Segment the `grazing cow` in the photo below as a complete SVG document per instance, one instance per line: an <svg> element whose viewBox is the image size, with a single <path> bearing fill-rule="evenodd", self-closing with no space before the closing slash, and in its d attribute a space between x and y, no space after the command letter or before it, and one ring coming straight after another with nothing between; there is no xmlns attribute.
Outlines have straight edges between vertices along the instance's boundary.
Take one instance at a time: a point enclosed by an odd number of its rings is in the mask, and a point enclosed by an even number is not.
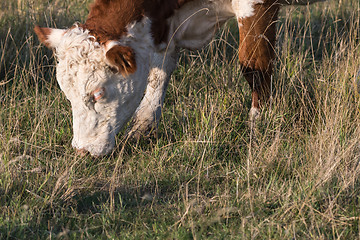
<svg viewBox="0 0 360 240"><path fill-rule="evenodd" d="M89 152L96 157L107 154L114 148L116 135L124 124L133 116L134 122L130 134L137 135L145 132L155 126L161 114L161 109L169 79L177 63L178 49L183 48L194 50L202 47L209 42L218 28L230 18L237 17L240 33L239 56L243 74L252 89L252 104L249 116L254 117L259 113L259 105L269 97L277 19L279 9L282 5L297 4L307 4L319 0L95 0L85 23L75 25L67 30L36 27L34 29L40 40L48 47L55 50L57 61L57 78L59 85L72 105L73 117L73 147L82 152Z"/></svg>

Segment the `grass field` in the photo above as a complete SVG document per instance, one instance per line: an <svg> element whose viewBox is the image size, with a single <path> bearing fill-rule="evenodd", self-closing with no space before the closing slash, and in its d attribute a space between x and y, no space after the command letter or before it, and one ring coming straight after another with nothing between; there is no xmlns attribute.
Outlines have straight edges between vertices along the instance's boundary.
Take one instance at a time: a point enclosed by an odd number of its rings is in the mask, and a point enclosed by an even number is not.
<svg viewBox="0 0 360 240"><path fill-rule="evenodd" d="M85 19L89 0L57 1L1 0L0 5L0 239L292 239L360 239L360 97L358 92L360 77L360 4L358 0L340 0L302 7L287 7L282 10L278 26L279 37L273 87L273 100L262 112L252 132L247 119L251 98L249 88L241 75L236 53L238 36L235 22L230 22L209 46L198 52L184 52L169 87L157 138L123 144L123 133L118 136L118 147L112 155L99 159L77 157L71 147L72 130L71 106L56 84L53 53L39 44L32 30L35 24L54 27L66 27Z"/></svg>

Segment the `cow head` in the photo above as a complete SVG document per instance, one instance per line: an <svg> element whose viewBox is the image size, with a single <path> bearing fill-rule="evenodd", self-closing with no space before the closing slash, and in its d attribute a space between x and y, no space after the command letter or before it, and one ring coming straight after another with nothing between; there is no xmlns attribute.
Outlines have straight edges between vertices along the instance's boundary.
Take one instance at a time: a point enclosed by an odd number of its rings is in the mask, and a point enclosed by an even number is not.
<svg viewBox="0 0 360 240"><path fill-rule="evenodd" d="M123 40L121 44L117 41L109 41L103 44L98 43L89 31L76 26L66 30L35 27L35 31L41 41L48 47L54 49L57 59L57 80L63 92L71 103L73 116L73 131L74 135L72 143L73 147L82 151L87 151L96 156L108 154L113 148L115 144L115 136L133 114L140 102L146 86L148 71L148 64L139 64L138 62L146 61L146 56L139 54Z"/></svg>

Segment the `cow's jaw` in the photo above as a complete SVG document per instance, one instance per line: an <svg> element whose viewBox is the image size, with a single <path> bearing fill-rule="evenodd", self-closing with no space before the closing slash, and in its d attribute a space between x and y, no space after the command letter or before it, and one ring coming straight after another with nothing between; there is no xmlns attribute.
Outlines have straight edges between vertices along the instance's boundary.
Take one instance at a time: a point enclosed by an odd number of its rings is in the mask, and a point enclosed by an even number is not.
<svg viewBox="0 0 360 240"><path fill-rule="evenodd" d="M137 107L141 99L143 90L142 86L135 86L136 80L130 77L125 79L121 76L116 75L102 83L99 87L91 88L92 89L101 89L105 93L103 98L95 102L90 98L95 98L92 96L79 94L71 97L71 101L73 116L73 132L74 136L72 142L73 147L80 150L85 150L91 153L91 155L100 156L108 154L115 147L115 136L132 115Z"/></svg>

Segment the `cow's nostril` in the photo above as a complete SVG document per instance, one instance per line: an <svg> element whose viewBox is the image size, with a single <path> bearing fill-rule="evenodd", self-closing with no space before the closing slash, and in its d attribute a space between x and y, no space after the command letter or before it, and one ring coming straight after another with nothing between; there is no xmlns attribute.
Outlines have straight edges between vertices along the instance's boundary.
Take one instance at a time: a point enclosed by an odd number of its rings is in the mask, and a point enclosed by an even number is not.
<svg viewBox="0 0 360 240"><path fill-rule="evenodd" d="M76 149L77 154L81 156L81 157L85 157L89 152L87 150L83 149Z"/></svg>

